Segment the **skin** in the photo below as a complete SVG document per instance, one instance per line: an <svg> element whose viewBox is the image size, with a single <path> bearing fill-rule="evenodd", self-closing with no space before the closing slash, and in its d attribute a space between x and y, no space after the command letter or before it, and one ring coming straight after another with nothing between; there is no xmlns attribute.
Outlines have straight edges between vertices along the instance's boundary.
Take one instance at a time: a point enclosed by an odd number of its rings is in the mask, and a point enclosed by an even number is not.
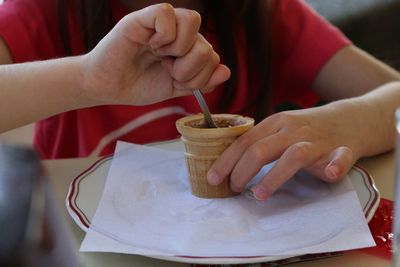
<svg viewBox="0 0 400 267"><path fill-rule="evenodd" d="M87 55L47 61L19 64L11 64L0 66L0 98L5 100L0 107L0 133L4 131L69 110L105 104L118 104L145 105L173 97L191 94L193 88L203 88L207 92L230 77L229 69L220 63L219 57L208 42L198 32L201 20L197 12L190 10L174 8L168 4L157 4L132 13L122 19L106 37ZM0 58L3 63L10 63L11 57L7 47L0 41Z"/></svg>
<svg viewBox="0 0 400 267"><path fill-rule="evenodd" d="M395 71L354 46L349 46L337 52L319 73L314 83L313 89L328 100L334 101L326 106L302 110L281 112L268 117L233 143L216 161L208 173L208 181L212 184L217 185L224 179L230 177L232 190L240 192L250 180L264 165L277 160L271 171L264 176L261 182L252 189L256 198L260 200L266 200L284 183L298 171L303 169L328 182L336 182L342 179L351 167L359 158L375 155L393 149L395 142L394 113L396 108L400 105L400 83L394 81L399 81L399 74Z"/></svg>
<svg viewBox="0 0 400 267"><path fill-rule="evenodd" d="M233 143L212 166L208 174L208 179L211 184L218 184L224 179L230 177L233 190L242 191L250 179L264 165L277 159L276 164L260 183L253 188L255 197L261 200L266 200L286 181L298 170L305 169L326 182L338 182L359 158L378 154L394 148L394 111L400 104L400 90L399 75L396 71L354 46L350 45L338 51L322 68L314 81L313 88L324 99L332 102L325 106L302 110L281 112L268 117ZM206 92L212 90L215 85L224 81L230 74L226 67L215 62L219 61L213 51L204 48L209 44L197 34L191 49L179 42L161 41L164 49L159 49L160 40L144 30L139 41L134 38L135 33L124 39L127 45L108 46L107 43L112 43L113 36L108 37L99 45L98 52L120 50L126 52L125 48L134 50L135 67L143 72L132 70L133 74L116 79L113 75L103 77L104 73L116 71L117 73L133 66L126 62L119 70L115 70L115 63L107 67L107 63L114 58L89 53L80 65L84 68L77 67L76 75L81 75L84 82L78 85L79 90L71 95L69 101L76 104L66 105L65 110L104 103L126 103L138 105L151 103L166 98L188 94L184 89L196 88L205 88ZM181 1L168 1L175 6L194 9L200 12L204 9L201 1ZM160 1L137 1L121 0L132 11ZM60 112L60 108L47 109L48 101L36 103L44 109L41 116L31 117L29 121ZM0 62L10 63L9 52L0 41ZM178 23L177 40L182 37L180 33L194 33L188 28L178 28L189 24ZM58 92L42 92L47 100L49 95L57 98ZM113 91L111 86L103 86L103 84L123 86L121 90ZM160 79L154 82L151 78L155 73L162 74ZM12 104L3 108L2 114L16 106ZM134 82L142 87L149 90L135 90ZM21 100L27 93L23 92L13 103ZM192 66L193 70L187 70L187 64ZM201 70L195 68L200 61ZM121 55L117 54L118 60L123 60ZM157 87L157 92L149 89ZM193 51L186 56L184 52ZM30 110L37 109L35 104ZM212 67L208 65L211 58ZM201 55L197 58L192 54Z"/></svg>

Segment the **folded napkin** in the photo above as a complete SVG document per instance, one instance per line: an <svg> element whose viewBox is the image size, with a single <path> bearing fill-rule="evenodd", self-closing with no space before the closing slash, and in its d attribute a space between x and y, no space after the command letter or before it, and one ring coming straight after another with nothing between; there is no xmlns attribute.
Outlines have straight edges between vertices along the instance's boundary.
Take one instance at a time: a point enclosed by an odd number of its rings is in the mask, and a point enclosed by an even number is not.
<svg viewBox="0 0 400 267"><path fill-rule="evenodd" d="M249 194L243 193L237 197L225 199L201 199L191 195L184 161L183 152L174 152L150 147L118 142L116 150L109 172L103 194L89 230L81 246L81 251L93 251L114 252L158 256L232 257L296 255L354 249L375 245L357 196L348 178L337 184L327 184L301 171L291 179L267 201L258 201ZM268 165L254 178L254 184L272 165Z"/></svg>

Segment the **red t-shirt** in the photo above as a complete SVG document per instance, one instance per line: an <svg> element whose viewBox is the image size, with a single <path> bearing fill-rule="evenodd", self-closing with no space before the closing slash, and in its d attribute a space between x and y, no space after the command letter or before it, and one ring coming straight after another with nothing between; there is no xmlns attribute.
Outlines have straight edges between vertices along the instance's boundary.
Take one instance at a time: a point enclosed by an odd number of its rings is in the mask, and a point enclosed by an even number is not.
<svg viewBox="0 0 400 267"><path fill-rule="evenodd" d="M43 158L59 158L109 154L113 152L116 140L122 140L139 144L177 138L178 134L175 128L175 120L186 114L200 112L193 96L185 96L146 106L102 106L67 112L38 122L35 129L34 144ZM309 107L316 104L318 98L310 88L319 71L335 52L350 43L347 38L301 0L281 0L274 3L272 26L272 63L273 75L272 79L273 101L274 106L284 105L292 103L300 107ZM59 35L55 12L56 8L54 0L9 0L0 6L0 35L9 47L14 63L60 57L64 54ZM238 31L236 42L238 46L238 96L226 112L233 113L241 113L248 102L254 98L256 89L251 86L248 77L246 48L247 44L242 31ZM84 52L75 13L71 11L69 15L70 43L74 56ZM225 89L220 88L205 96L211 110L215 110ZM110 0L115 21L122 18L127 12L116 0ZM206 38L216 47L215 38L210 34L206 34Z"/></svg>

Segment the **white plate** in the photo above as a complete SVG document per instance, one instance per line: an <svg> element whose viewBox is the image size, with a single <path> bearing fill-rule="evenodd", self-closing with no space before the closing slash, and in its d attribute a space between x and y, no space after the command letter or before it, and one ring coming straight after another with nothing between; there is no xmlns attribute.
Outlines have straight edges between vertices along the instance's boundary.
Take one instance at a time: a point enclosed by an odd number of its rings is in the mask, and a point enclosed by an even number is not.
<svg viewBox="0 0 400 267"><path fill-rule="evenodd" d="M100 159L74 179L70 185L66 200L66 206L70 215L80 228L86 232L90 226L91 220L95 213L102 194L110 165L112 161L112 156ZM375 185L372 177L367 171L355 165L348 174L348 176L354 187L357 193L367 221L371 220L379 204L380 194ZM295 257L291 256L279 256L275 257L271 256L263 257L239 257L231 258L225 257L221 258L195 257L182 257L178 256L164 257L158 257L156 258L180 262L206 264L238 264L264 262L268 262L286 259L284 263L306 260L313 258L319 258L333 255L330 253L324 253L311 256L307 255L306 257L298 256ZM179 141L168 142L153 144L156 147L164 149L183 151L183 144Z"/></svg>

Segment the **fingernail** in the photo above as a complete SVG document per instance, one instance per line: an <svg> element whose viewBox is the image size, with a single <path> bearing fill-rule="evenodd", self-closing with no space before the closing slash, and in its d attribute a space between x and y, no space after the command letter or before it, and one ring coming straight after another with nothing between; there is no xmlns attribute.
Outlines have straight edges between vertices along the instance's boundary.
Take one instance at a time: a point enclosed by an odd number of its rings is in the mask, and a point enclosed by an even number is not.
<svg viewBox="0 0 400 267"><path fill-rule="evenodd" d="M338 177L339 173L339 170L337 166L333 165L329 165L328 168L328 172L331 178L334 178Z"/></svg>
<svg viewBox="0 0 400 267"><path fill-rule="evenodd" d="M255 198L258 200L265 200L269 197L269 193L268 192L264 187L263 185L259 185L251 189L253 193Z"/></svg>
<svg viewBox="0 0 400 267"><path fill-rule="evenodd" d="M214 172L209 172L207 175L207 179L209 183L209 184L214 185L218 185L220 183L220 179L218 175Z"/></svg>
<svg viewBox="0 0 400 267"><path fill-rule="evenodd" d="M231 184L231 187L232 191L237 192L238 192L238 193L243 191L243 188L235 185L233 184Z"/></svg>

